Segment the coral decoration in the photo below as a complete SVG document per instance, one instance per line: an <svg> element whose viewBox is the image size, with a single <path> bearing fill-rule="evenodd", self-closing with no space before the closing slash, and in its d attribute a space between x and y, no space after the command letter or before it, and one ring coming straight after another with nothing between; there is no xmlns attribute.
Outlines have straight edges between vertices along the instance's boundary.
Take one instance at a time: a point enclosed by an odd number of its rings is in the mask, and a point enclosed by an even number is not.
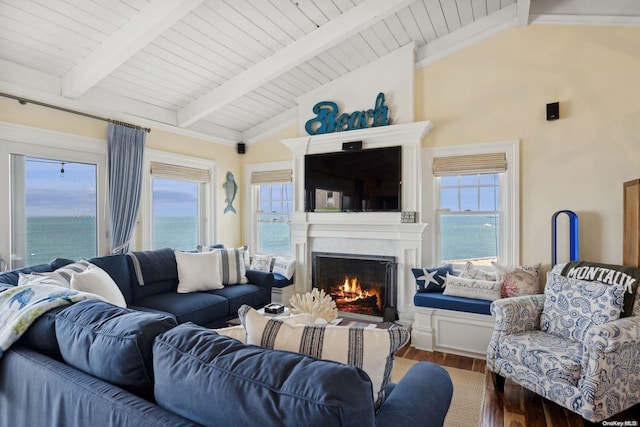
<svg viewBox="0 0 640 427"><path fill-rule="evenodd" d="M290 312L293 314L297 314L308 313L312 315L314 321L319 318L323 319L327 322L330 322L338 317L338 310L336 304L332 299L330 295L326 294L324 290L320 290L315 287L312 291L302 295L296 294L290 298L289 303L291 305Z"/></svg>

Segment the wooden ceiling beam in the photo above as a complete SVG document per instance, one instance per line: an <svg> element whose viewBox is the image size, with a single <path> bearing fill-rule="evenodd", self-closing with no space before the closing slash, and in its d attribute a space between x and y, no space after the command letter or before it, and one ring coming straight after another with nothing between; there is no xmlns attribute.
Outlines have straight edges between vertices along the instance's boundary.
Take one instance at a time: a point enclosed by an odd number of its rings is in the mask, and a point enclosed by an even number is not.
<svg viewBox="0 0 640 427"><path fill-rule="evenodd" d="M178 125L182 127L188 126L241 97L281 74L294 68L322 52L327 50L355 34L414 2L414 0L366 0L332 20L285 47L271 56L214 89L178 111Z"/></svg>
<svg viewBox="0 0 640 427"><path fill-rule="evenodd" d="M112 34L109 38L93 51L62 78L61 91L62 96L70 98L78 98L89 90L160 35L200 4L204 0L153 0L124 25Z"/></svg>

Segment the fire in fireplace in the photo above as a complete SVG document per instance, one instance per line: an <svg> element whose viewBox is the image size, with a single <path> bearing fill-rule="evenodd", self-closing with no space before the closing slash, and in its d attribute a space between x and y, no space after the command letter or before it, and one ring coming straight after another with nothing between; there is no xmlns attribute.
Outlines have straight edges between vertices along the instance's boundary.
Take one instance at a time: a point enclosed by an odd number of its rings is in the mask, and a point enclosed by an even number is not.
<svg viewBox="0 0 640 427"><path fill-rule="evenodd" d="M395 321L396 264L395 257L312 252L312 278L313 286L323 290L332 297L335 302L339 312L384 318L384 320Z"/></svg>

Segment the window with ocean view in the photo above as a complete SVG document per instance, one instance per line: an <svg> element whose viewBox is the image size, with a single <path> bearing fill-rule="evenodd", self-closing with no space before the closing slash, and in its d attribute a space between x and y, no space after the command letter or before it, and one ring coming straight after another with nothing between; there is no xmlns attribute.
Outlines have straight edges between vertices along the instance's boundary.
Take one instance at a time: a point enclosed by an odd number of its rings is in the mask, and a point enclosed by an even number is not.
<svg viewBox="0 0 640 427"><path fill-rule="evenodd" d="M11 267L48 263L55 258L68 258L72 259L89 258L97 256L97 222L96 218L97 204L97 168L95 164L88 164L65 160L31 157L14 153L11 157L11 193L12 197L11 216Z"/></svg>
<svg viewBox="0 0 640 427"><path fill-rule="evenodd" d="M463 264L469 260L479 265L490 265L490 261L497 261L499 256L500 213L498 209L500 193L498 173L446 176L440 177L440 208L437 215L439 230L439 251L441 263Z"/></svg>
<svg viewBox="0 0 640 427"><path fill-rule="evenodd" d="M289 225L293 208L293 192L292 183L271 183L259 185L259 196L257 218L258 230L257 249L258 253L290 254L291 250L290 235L290 229Z"/></svg>
<svg viewBox="0 0 640 427"><path fill-rule="evenodd" d="M152 249L169 248L183 250L195 250L198 244L199 229L198 225L199 199L199 183L195 182L163 178L152 178Z"/></svg>

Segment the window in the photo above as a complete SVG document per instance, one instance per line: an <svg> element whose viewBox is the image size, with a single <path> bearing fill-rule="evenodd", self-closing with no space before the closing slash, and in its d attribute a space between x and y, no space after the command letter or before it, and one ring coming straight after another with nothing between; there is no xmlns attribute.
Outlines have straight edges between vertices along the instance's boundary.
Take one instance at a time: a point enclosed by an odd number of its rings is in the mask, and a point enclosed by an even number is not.
<svg viewBox="0 0 640 427"><path fill-rule="evenodd" d="M169 248L184 250L193 250L199 243L198 207L199 203L199 182L194 182L152 177L152 249Z"/></svg>
<svg viewBox="0 0 640 427"><path fill-rule="evenodd" d="M73 162L68 160L59 160L31 157L12 153L11 157L12 173L12 196L11 215L12 219L11 242L12 265L31 265L47 263L57 257L75 259L95 257L97 253L97 225L96 208L97 204L96 173L96 165Z"/></svg>
<svg viewBox="0 0 640 427"><path fill-rule="evenodd" d="M490 266L491 260L506 264L513 264L519 262L518 191L518 152L517 141L513 141L427 149L426 164L431 165L433 174L427 178L427 192L432 192L432 226L427 234L431 243L431 264L451 263L458 269L469 260L478 265Z"/></svg>
<svg viewBox="0 0 640 427"><path fill-rule="evenodd" d="M215 172L215 162L207 160L146 149L145 166L146 171L143 184L143 195L141 203L142 227L142 248L147 249L168 248L182 250L196 250L198 245L209 245L215 243L214 236L213 198L211 194Z"/></svg>
<svg viewBox="0 0 640 427"><path fill-rule="evenodd" d="M106 225L106 192L104 183L106 179L106 144L93 139L39 129L20 127L6 123L0 125L0 131L6 131L3 135L10 135L11 140L3 140L0 144L0 158L7 167L0 168L0 198L11 202L0 207L0 257L6 261L9 268L18 268L29 265L48 263L58 257L76 259L93 257L108 250L109 243Z"/></svg>
<svg viewBox="0 0 640 427"><path fill-rule="evenodd" d="M245 220L246 228L250 234L246 238L256 253L262 253L292 255L290 222L293 212L293 192L291 162L274 162L248 165L245 170L245 182L249 183L249 191L245 191L245 206L251 207L246 212Z"/></svg>
<svg viewBox="0 0 640 427"><path fill-rule="evenodd" d="M289 224L290 224L293 202L293 192L292 183L270 183L268 184L260 184L258 192L259 196L257 216L257 252L262 253L287 254L291 253L290 234Z"/></svg>
<svg viewBox="0 0 640 427"><path fill-rule="evenodd" d="M441 262L457 264L470 260L480 264L487 264L491 261L497 261L499 252L499 235L500 213L498 209L499 191L499 174L494 172L489 174L453 175L440 177L440 208L437 214L437 220L439 240L439 252Z"/></svg>

